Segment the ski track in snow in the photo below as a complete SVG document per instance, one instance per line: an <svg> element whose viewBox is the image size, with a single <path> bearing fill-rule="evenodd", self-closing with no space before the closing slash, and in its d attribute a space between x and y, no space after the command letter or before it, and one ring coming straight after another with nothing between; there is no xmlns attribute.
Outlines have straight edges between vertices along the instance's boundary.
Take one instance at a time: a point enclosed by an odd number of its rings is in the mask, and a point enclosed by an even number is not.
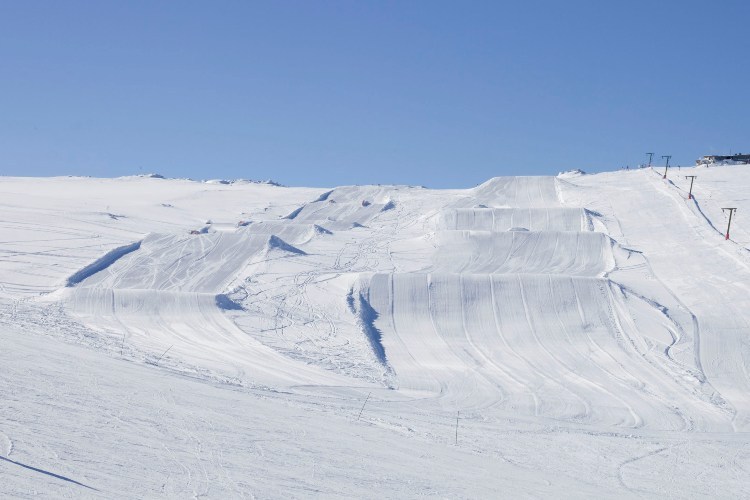
<svg viewBox="0 0 750 500"><path fill-rule="evenodd" d="M112 495L131 474L144 478L132 493L144 496L358 496L423 494L428 489L442 496L488 496L499 489L534 496L577 491L577 496L750 494L742 478L750 468L747 435L750 424L749 334L750 268L746 224L738 218L732 242L722 241L719 203L746 204L741 191L722 182L738 171L750 187L750 174L726 167L712 170L692 201L685 200L681 180L665 182L648 170L593 175L494 178L470 190L433 190L403 186L347 186L325 191L257 185L211 184L159 179L52 179L40 181L43 198L23 197L33 181L13 178L0 182L8 208L0 254L0 324L3 328L8 381L28 377L21 389L5 385L0 394L11 405L0 427L7 495L26 496L33 481L44 495ZM104 459L92 444L103 439L125 450L119 459ZM427 457L446 477L420 472L419 457ZM487 460L504 473L487 475L471 466ZM75 188L97 183L100 194L76 197ZM145 445L150 473L131 458ZM89 426L81 438L74 437L77 417ZM70 369L69 356L86 359L88 365ZM261 420L238 424L239 415L262 415ZM81 402L87 411L76 410L63 397ZM135 205L127 197L137 189L143 196ZM364 447L359 461L345 458ZM348 475L334 473L346 463Z"/></svg>

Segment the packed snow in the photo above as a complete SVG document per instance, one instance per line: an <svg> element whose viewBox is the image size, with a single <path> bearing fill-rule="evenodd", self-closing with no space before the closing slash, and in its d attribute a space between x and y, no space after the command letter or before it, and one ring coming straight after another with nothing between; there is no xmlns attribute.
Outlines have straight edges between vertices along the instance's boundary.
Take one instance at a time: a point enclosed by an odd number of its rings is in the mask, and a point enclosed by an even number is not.
<svg viewBox="0 0 750 500"><path fill-rule="evenodd" d="M88 498L350 498L645 497L738 498L750 496L750 186L750 167L738 165L669 170L643 169L595 174L568 172L555 177L497 177L471 189L436 190L411 186L349 186L325 189L284 187L272 182L169 179L156 175L117 178L0 178L0 399L0 497ZM726 241L726 207L738 208ZM697 175L690 200L688 175Z"/></svg>

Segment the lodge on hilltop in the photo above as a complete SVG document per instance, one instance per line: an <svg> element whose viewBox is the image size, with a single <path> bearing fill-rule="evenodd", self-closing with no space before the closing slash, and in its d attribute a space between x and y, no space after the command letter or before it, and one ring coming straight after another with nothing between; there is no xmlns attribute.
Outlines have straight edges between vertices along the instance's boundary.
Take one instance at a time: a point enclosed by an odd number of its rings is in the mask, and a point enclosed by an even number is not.
<svg viewBox="0 0 750 500"><path fill-rule="evenodd" d="M750 164L750 154L745 154L739 153L732 155L710 155L704 156L696 160L696 165L707 165L719 163L746 164Z"/></svg>

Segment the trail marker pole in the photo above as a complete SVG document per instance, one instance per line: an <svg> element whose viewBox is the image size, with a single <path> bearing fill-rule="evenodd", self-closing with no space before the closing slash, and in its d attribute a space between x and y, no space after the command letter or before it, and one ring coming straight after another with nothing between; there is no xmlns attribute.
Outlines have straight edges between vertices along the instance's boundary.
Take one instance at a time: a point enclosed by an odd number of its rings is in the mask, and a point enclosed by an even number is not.
<svg viewBox="0 0 750 500"><path fill-rule="evenodd" d="M125 340L125 334L123 331L123 336L121 346L121 357L123 354L123 352Z"/></svg>
<svg viewBox="0 0 750 500"><path fill-rule="evenodd" d="M654 153L647 153L645 154L649 155L648 167L650 168L652 163L652 160Z"/></svg>
<svg viewBox="0 0 750 500"><path fill-rule="evenodd" d="M366 404L368 401L371 394L371 393L372 392L368 393L367 397L364 403L363 404L358 416L357 420L359 420L361 416Z"/></svg>
<svg viewBox="0 0 750 500"><path fill-rule="evenodd" d="M664 158L666 158L665 173L664 171L663 179L666 179L667 177L667 173L669 166L669 160L671 157L671 155L665 155L661 157Z"/></svg>
<svg viewBox="0 0 750 500"><path fill-rule="evenodd" d="M729 240L730 236L730 228L733 214L736 212L737 208L735 207L728 207L726 208L722 208L722 211L729 211L729 217L726 234L725 236L725 240Z"/></svg>
<svg viewBox="0 0 750 500"><path fill-rule="evenodd" d="M457 411L456 421L455 434L455 445L457 445L458 433L458 428L460 411Z"/></svg>
<svg viewBox="0 0 750 500"><path fill-rule="evenodd" d="M172 344L169 348L167 348L157 360L155 364L158 364L160 361L173 346Z"/></svg>
<svg viewBox="0 0 750 500"><path fill-rule="evenodd" d="M684 177L689 178L690 178L691 181L690 186L688 199L692 199L692 191L694 179L698 176L695 175L689 175Z"/></svg>

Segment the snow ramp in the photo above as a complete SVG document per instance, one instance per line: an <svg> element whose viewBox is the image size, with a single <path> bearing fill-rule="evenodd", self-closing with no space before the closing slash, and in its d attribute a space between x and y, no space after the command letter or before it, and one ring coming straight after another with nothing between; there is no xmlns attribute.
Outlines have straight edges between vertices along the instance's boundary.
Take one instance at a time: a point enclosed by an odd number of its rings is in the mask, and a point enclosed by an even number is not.
<svg viewBox="0 0 750 500"><path fill-rule="evenodd" d="M253 258L263 258L270 248L292 248L277 235L263 233L257 234L243 228L235 233L221 232L196 235L153 234L144 239L138 250L124 255L107 267L81 281L80 286L119 289L146 289L220 293ZM298 226L291 228L300 234L308 232L307 227Z"/></svg>
<svg viewBox="0 0 750 500"><path fill-rule="evenodd" d="M589 218L587 212L580 208L566 208L557 207L553 208L455 208L443 210L438 217L436 226L437 230L466 230L507 231L516 228L524 228L531 231L579 231L586 230L589 226Z"/></svg>
<svg viewBox="0 0 750 500"><path fill-rule="evenodd" d="M642 427L675 430L716 425L722 418L713 407L688 392L630 345L638 340L638 331L620 317L632 304L605 279L554 275L404 273L372 275L367 286L367 298L378 316L373 325L381 332L386 355L396 375L400 390L437 395L444 406L469 409L492 408L555 419L632 428Z"/></svg>
<svg viewBox="0 0 750 500"><path fill-rule="evenodd" d="M284 356L259 342L240 329L227 314L227 310L241 311L243 307L224 295L230 284L241 278L251 264L267 261L286 261L306 254L276 234L293 240L297 236L307 236L310 230L309 225L290 225L286 228L278 228L277 234L266 232L255 233L252 226L239 228L234 232L221 231L197 235L185 234L152 234L145 238L138 248L129 249L129 253L120 252L116 260L109 258L111 253L84 269L85 279L65 291L66 309L92 330L104 332L117 339L121 350L126 347L144 355L147 361L155 361L162 351L170 355L159 364L167 365L175 359L182 369L194 370L204 375L260 385L342 385L347 379Z"/></svg>
<svg viewBox="0 0 750 500"><path fill-rule="evenodd" d="M560 207L558 193L557 178L547 176L515 176L513 177L497 177L491 179L471 190L471 196L456 205L460 207L471 207L477 205L484 205L490 208L515 207L528 208Z"/></svg>
<svg viewBox="0 0 750 500"><path fill-rule="evenodd" d="M161 353L169 348L169 356L200 368L202 374L217 377L224 377L241 382L249 381L261 385L295 384L332 385L344 383L345 379L315 367L290 359L265 346L242 331L223 312L225 297L208 293L91 288L75 288L70 291L67 300L68 310L87 324L97 329L122 338L122 345L128 349L134 347L147 354L147 361L155 362ZM167 357L160 363L169 367L171 357Z"/></svg>
<svg viewBox="0 0 750 500"><path fill-rule="evenodd" d="M445 231L437 233L435 239L437 247L433 259L433 271L446 272L495 274L500 273L551 273L584 276L600 276L615 268L615 258L613 254L613 242L609 237L601 233L591 232L570 232L548 231L536 232L522 231L498 232L478 231Z"/></svg>

